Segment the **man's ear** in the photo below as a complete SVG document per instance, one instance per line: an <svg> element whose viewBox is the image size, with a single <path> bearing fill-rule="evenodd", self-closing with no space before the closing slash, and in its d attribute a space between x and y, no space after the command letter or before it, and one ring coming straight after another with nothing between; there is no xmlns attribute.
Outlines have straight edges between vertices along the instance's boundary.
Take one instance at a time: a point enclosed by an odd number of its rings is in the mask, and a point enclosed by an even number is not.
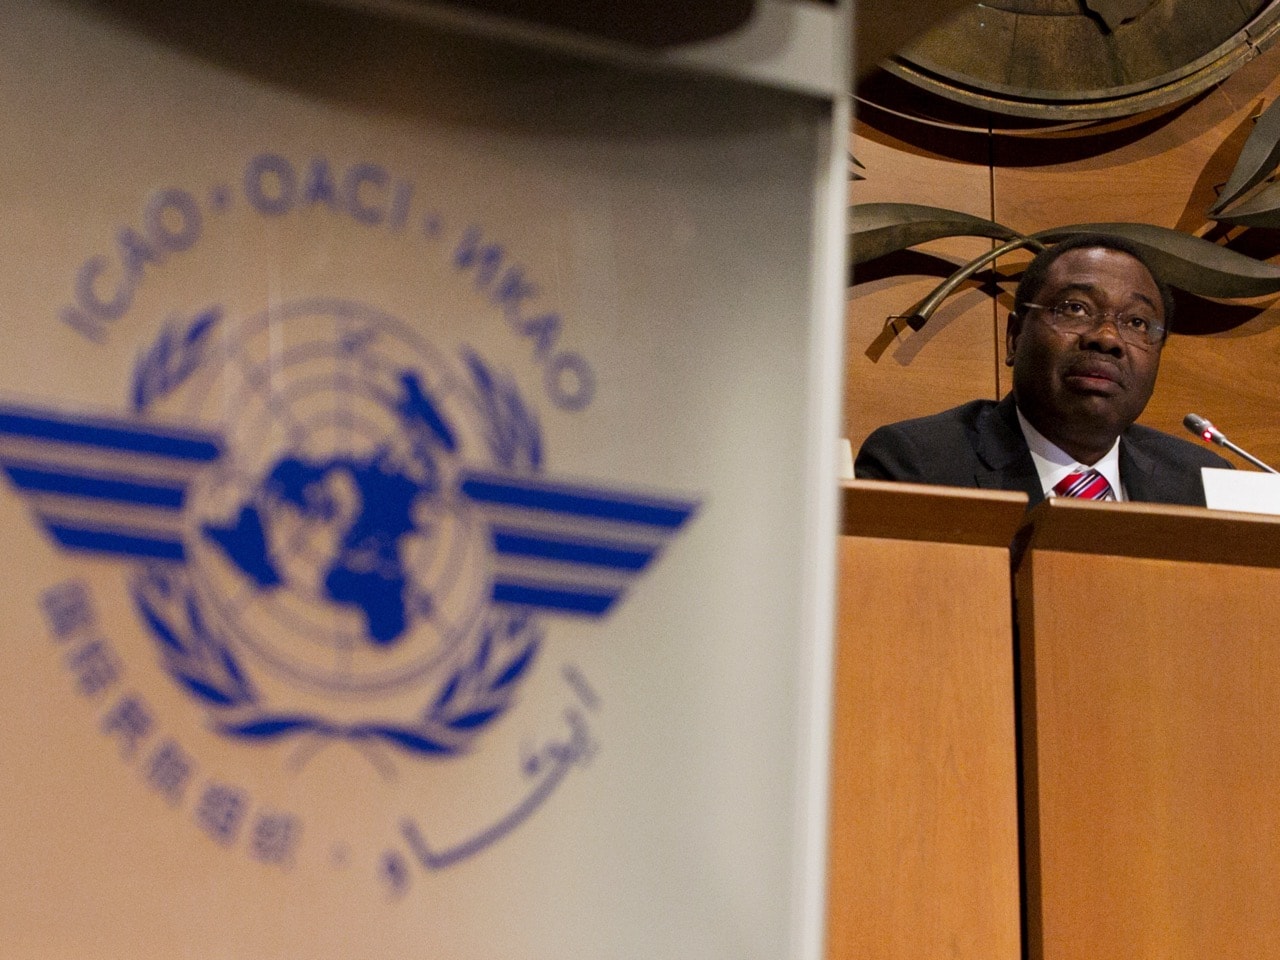
<svg viewBox="0 0 1280 960"><path fill-rule="evenodd" d="M1022 328L1022 320L1016 313L1010 312L1007 319L1006 336L1006 350L1005 365L1012 367L1014 363L1014 355L1016 351L1017 340Z"/></svg>

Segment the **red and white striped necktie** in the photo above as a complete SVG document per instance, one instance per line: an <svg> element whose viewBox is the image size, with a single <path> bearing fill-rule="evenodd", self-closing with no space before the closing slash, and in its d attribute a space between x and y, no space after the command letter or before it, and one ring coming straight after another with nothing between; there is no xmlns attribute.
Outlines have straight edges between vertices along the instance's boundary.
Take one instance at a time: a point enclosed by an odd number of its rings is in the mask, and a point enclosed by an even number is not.
<svg viewBox="0 0 1280 960"><path fill-rule="evenodd" d="M1087 469L1070 473L1052 489L1056 496L1094 500L1115 500L1115 493L1105 477L1094 468Z"/></svg>

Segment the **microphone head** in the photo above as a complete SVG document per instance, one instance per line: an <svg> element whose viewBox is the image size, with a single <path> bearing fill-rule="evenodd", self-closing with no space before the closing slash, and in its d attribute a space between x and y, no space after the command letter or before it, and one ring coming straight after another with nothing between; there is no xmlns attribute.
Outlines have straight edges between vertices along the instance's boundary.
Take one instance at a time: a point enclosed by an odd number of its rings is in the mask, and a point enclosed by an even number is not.
<svg viewBox="0 0 1280 960"><path fill-rule="evenodd" d="M1222 444L1225 439L1224 435L1214 427L1212 423L1207 419L1194 413L1189 413L1184 417L1183 424L1191 432L1198 435L1207 442Z"/></svg>

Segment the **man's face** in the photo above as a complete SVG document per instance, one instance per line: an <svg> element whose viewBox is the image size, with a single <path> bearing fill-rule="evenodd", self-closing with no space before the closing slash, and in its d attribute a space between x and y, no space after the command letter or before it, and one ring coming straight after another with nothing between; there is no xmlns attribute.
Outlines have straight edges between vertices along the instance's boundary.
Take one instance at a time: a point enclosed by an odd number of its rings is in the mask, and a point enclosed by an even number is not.
<svg viewBox="0 0 1280 960"><path fill-rule="evenodd" d="M1163 343L1135 345L1123 340L1110 317L1085 334L1057 331L1049 311L1024 309L1025 316L1010 315L1006 339L1008 360L1013 366L1014 393L1021 412L1044 435L1078 459L1084 459L1078 451L1104 442L1103 451L1141 414L1153 391ZM1070 299L1086 305L1094 312L1114 311L1123 314L1139 312L1164 326L1165 318L1159 289L1147 269L1129 254L1104 248L1083 248L1067 251L1051 264L1044 283L1033 299L1037 304L1054 305Z"/></svg>

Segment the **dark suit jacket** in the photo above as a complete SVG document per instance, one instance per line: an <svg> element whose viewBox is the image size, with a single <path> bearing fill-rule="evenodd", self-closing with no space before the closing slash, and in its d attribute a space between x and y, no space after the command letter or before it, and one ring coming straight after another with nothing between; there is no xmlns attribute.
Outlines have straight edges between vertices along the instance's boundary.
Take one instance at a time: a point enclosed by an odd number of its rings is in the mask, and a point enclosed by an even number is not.
<svg viewBox="0 0 1280 960"><path fill-rule="evenodd" d="M855 460L855 475L860 478L893 480L963 487L1024 491L1033 506L1043 499L1040 480L1018 422L1012 395L999 402L977 400L935 415L880 427L867 438ZM1205 506L1200 470L1202 466L1223 468L1231 465L1205 448L1147 427L1134 425L1122 434L1120 442L1120 471L1129 499L1136 501Z"/></svg>

